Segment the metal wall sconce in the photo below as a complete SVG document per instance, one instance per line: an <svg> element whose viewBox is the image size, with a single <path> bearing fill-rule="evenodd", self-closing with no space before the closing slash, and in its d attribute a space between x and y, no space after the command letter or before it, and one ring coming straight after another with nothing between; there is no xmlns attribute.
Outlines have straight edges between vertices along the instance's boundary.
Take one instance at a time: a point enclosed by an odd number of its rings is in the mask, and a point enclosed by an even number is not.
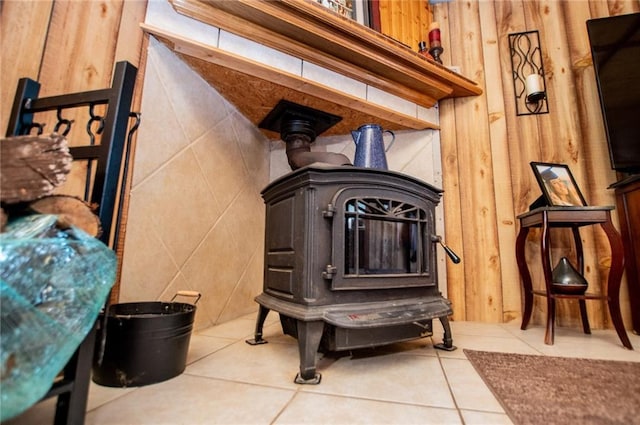
<svg viewBox="0 0 640 425"><path fill-rule="evenodd" d="M532 31L510 34L508 36L513 78L514 93L516 105L516 112L518 116L523 115L540 114L549 113L546 91L545 75L540 47L539 32L536 30Z"/></svg>

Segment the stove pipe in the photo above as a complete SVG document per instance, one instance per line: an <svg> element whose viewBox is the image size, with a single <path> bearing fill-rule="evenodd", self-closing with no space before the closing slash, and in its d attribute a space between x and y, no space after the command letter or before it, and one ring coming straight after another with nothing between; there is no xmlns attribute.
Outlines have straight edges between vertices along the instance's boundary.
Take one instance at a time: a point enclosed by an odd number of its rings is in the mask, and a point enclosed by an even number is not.
<svg viewBox="0 0 640 425"><path fill-rule="evenodd" d="M315 140L317 135L325 131L340 121L342 117L282 99L268 114L258 126L273 131L280 132L280 137L286 145L286 154L292 171L314 163L323 163L333 165L352 165L348 157L342 154L327 152L311 152L311 145Z"/></svg>
<svg viewBox="0 0 640 425"><path fill-rule="evenodd" d="M315 142L316 134L313 124L310 120L294 118L283 121L281 128L281 137L286 145L286 153L290 167L293 170L318 162L334 165L351 165L350 160L344 155L336 153L326 152L311 152L311 143Z"/></svg>

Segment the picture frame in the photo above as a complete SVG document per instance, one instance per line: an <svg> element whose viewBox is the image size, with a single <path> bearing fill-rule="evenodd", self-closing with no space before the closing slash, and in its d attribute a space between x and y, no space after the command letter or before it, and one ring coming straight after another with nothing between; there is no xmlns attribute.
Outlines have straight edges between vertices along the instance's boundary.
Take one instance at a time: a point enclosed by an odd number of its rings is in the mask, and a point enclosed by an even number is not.
<svg viewBox="0 0 640 425"><path fill-rule="evenodd" d="M576 207L587 206L587 203L578 186L572 174L568 165L564 164L540 162L530 162L531 166L537 181L542 191L547 206L559 206Z"/></svg>
<svg viewBox="0 0 640 425"><path fill-rule="evenodd" d="M351 19L364 26L370 28L375 29L379 31L379 29L374 28L372 24L374 19L372 15L375 9L373 3L378 0L314 0L324 7L344 17Z"/></svg>
<svg viewBox="0 0 640 425"><path fill-rule="evenodd" d="M355 7L356 5L354 0L316 0L317 3L319 3L326 8L340 15L351 19L356 20L357 18Z"/></svg>

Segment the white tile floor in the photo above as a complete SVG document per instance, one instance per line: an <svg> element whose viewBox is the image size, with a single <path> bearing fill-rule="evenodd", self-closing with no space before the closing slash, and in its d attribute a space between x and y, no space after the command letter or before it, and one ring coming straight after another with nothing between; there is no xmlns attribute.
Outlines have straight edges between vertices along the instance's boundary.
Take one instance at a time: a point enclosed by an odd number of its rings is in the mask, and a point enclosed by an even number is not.
<svg viewBox="0 0 640 425"><path fill-rule="evenodd" d="M86 423L123 425L144 424L394 424L511 424L509 418L464 355L463 348L530 354L640 361L640 336L628 333L636 351L625 350L613 330L593 331L593 335L584 335L579 328L557 328L555 343L552 347L543 343L544 329L539 325L522 332L517 322L506 324L484 324L469 322L452 322L452 332L457 351L447 352L434 349L433 343L441 342L442 330L438 320L434 321L434 337L411 342L331 356L320 356L317 370L323 374L320 385L297 385L293 383L299 361L296 341L282 333L276 314L270 313L264 331L268 344L251 347L243 341L253 336L255 314L192 335L187 367L184 373L168 381L137 388L114 388L102 387L92 383ZM39 425L52 423L53 402L45 401L4 425Z"/></svg>

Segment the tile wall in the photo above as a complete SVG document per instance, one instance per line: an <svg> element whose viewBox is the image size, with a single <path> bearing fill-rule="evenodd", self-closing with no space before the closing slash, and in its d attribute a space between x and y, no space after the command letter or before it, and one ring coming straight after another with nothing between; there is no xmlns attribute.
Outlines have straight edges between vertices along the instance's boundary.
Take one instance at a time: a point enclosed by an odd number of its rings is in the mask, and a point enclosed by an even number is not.
<svg viewBox="0 0 640 425"><path fill-rule="evenodd" d="M262 283L264 208L259 192L269 180L269 141L231 105L161 43L152 38L149 47L141 111L142 119L137 139L131 195L125 242L120 302L168 300L180 289L194 290L203 294L196 316L196 327L200 328L223 322L255 310L254 296L258 294Z"/></svg>
<svg viewBox="0 0 640 425"><path fill-rule="evenodd" d="M198 290L203 295L196 316L196 328L200 329L257 311L253 298L262 291L264 207L260 192L270 181L290 171L283 141L270 141L199 76L162 44L150 37L141 111L142 115L133 165L134 171L127 225L119 302L170 300L178 289ZM442 188L439 131L426 130L397 132L395 141L386 154L390 168L416 177ZM192 31L193 37L202 41L210 40L247 47L246 43L227 34L223 38L217 30L177 14L165 0L150 0L146 23ZM351 135L317 138L311 150L340 152L352 159L356 150ZM334 87L343 86L345 91L361 92L361 84L307 64L305 75ZM377 93L381 102L396 109L411 108L406 102ZM441 291L446 294L445 258L439 250L439 275ZM437 109L417 108L413 104L413 112L437 123ZM437 210L439 234L444 233L443 214L441 205Z"/></svg>

